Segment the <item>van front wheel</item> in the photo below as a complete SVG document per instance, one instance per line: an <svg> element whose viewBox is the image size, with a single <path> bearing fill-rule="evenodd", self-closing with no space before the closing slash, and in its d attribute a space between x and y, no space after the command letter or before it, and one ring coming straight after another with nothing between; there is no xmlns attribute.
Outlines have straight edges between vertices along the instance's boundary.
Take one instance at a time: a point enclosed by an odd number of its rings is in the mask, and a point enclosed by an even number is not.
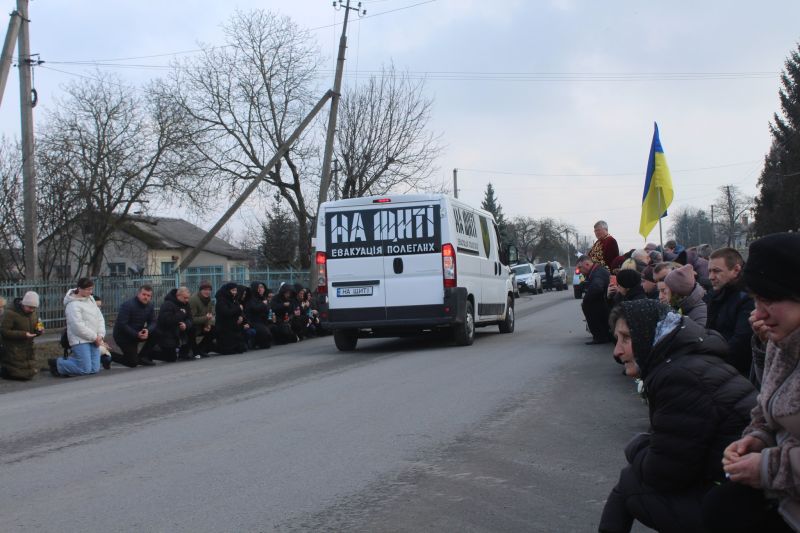
<svg viewBox="0 0 800 533"><path fill-rule="evenodd" d="M346 329L344 330L335 330L333 334L336 347L340 351L354 351L358 341L358 331L354 329Z"/></svg>
<svg viewBox="0 0 800 533"><path fill-rule="evenodd" d="M467 301L466 304L465 314L462 323L454 325L454 340L457 345L465 346L473 344L475 331L474 316L473 305L471 301Z"/></svg>
<svg viewBox="0 0 800 533"><path fill-rule="evenodd" d="M508 298L506 316L504 320L499 323L499 329L500 333L513 333L515 324L515 318L513 302L512 298Z"/></svg>

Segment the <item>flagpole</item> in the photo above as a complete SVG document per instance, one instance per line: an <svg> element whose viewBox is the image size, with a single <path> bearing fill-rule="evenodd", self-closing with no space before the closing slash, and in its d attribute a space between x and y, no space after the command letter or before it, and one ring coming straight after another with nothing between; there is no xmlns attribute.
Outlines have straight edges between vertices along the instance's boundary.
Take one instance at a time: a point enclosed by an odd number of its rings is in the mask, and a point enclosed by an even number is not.
<svg viewBox="0 0 800 533"><path fill-rule="evenodd" d="M663 246L663 238L661 218L662 218L663 214L661 207L661 202L662 198L661 194L661 190L659 187L657 197L658 195L658 201L659 211L658 209L659 217L658 221L659 227L659 237L662 254L664 249Z"/></svg>

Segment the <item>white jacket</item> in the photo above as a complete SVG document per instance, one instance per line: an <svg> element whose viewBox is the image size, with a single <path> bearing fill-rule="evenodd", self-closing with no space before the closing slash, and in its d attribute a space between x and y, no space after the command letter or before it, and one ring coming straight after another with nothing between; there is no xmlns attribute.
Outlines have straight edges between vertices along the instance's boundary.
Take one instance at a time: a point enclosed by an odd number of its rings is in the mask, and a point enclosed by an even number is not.
<svg viewBox="0 0 800 533"><path fill-rule="evenodd" d="M98 335L105 337L106 331L105 322L100 309L96 304L92 296L82 298L78 296L75 289L70 289L64 297L65 312L67 321L67 335L70 346L85 343L93 343Z"/></svg>

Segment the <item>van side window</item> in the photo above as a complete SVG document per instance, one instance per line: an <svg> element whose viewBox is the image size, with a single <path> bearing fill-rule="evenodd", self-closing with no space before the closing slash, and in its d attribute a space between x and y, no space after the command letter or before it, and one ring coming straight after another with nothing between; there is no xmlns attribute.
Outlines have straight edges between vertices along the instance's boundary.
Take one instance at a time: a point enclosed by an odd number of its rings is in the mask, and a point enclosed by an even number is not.
<svg viewBox="0 0 800 533"><path fill-rule="evenodd" d="M501 263L505 265L509 265L509 259L508 252L507 248L502 239L497 224L493 222L493 225L498 245L498 256Z"/></svg>
<svg viewBox="0 0 800 533"><path fill-rule="evenodd" d="M487 219L483 216L479 215L483 244L485 257L489 258L491 247L490 236L489 232L488 223Z"/></svg>

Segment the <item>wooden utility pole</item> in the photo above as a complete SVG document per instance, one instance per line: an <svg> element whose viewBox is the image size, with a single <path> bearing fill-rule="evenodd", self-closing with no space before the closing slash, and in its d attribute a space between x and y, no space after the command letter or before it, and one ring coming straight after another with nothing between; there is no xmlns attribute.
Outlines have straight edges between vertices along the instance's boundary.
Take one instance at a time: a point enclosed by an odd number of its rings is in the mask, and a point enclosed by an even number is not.
<svg viewBox="0 0 800 533"><path fill-rule="evenodd" d="M38 279L38 256L36 183L34 153L33 116L33 100L30 45L28 9L28 0L17 0L17 11L21 20L18 38L18 64L20 72L21 139L22 149L24 249L25 277L28 281Z"/></svg>
<svg viewBox="0 0 800 533"><path fill-rule="evenodd" d="M343 28L340 40L339 45L331 106L326 136L326 142L323 161L319 195L318 202L318 207L322 203L327 200L328 193L331 181L331 165L338 112L338 106L341 93L341 87L345 57L347 37L346 34L350 10L354 10L360 13L361 5L360 1L357 7L350 7L350 0L346 0ZM341 2L333 1L333 7L341 6ZM366 9L361 13L366 14Z"/></svg>
<svg viewBox="0 0 800 533"><path fill-rule="evenodd" d="M458 189L457 172L457 168L453 168L453 190L454 198L458 199Z"/></svg>

